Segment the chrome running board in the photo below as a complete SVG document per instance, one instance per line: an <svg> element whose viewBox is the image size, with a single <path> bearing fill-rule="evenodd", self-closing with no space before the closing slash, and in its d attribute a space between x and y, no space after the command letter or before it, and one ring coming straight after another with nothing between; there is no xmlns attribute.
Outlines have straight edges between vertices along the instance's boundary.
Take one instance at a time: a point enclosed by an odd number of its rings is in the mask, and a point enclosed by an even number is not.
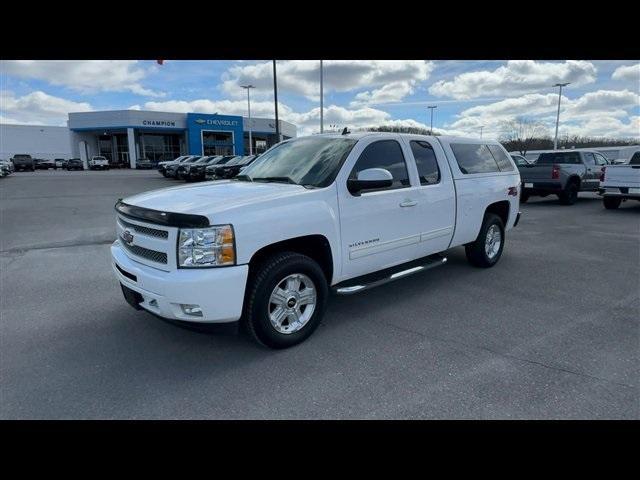
<svg viewBox="0 0 640 480"><path fill-rule="evenodd" d="M339 295L349 295L357 293L421 272L443 265L447 262L447 258L436 255L421 260L417 262L414 262L390 269L343 282L333 287L333 291Z"/></svg>

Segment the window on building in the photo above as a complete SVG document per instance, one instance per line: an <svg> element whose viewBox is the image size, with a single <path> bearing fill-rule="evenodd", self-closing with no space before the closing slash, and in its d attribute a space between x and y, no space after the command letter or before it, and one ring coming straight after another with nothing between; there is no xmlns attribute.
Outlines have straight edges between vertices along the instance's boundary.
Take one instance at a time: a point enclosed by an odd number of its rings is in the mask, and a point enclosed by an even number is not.
<svg viewBox="0 0 640 480"><path fill-rule="evenodd" d="M233 136L232 132L202 131L203 155L235 155L235 149Z"/></svg>

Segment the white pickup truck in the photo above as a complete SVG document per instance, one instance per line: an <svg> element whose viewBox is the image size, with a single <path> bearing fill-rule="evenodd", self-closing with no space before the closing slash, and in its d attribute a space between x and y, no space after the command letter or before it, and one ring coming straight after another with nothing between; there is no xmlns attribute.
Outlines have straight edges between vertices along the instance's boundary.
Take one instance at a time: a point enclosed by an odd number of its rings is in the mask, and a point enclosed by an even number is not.
<svg viewBox="0 0 640 480"><path fill-rule="evenodd" d="M88 166L89 170L95 170L100 169L105 170L109 170L109 162L107 158L103 156L94 156L88 161Z"/></svg>
<svg viewBox="0 0 640 480"><path fill-rule="evenodd" d="M446 263L446 258L439 254L453 247L465 246L469 263L479 267L491 267L500 259L505 243L505 232L518 224L519 216L520 175L508 153L498 142L475 139L382 133L346 133L294 138L274 146L234 179L167 188L139 194L116 202L118 238L111 247L113 269L128 303L164 318L196 322L228 322L240 320L245 330L257 341L272 348L284 348L305 340L321 322L330 289L339 294L351 294Z"/></svg>
<svg viewBox="0 0 640 480"><path fill-rule="evenodd" d="M640 151L634 153L627 165L609 165L604 168L600 183L599 192L603 197L603 204L606 209L616 209L620 206L622 202L630 199L635 200L640 200Z"/></svg>

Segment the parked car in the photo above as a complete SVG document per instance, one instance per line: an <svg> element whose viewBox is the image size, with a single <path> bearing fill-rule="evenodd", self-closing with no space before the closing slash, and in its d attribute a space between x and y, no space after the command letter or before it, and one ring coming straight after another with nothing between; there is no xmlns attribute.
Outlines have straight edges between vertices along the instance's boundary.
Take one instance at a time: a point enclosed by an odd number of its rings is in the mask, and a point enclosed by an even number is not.
<svg viewBox="0 0 640 480"><path fill-rule="evenodd" d="M188 182L201 181L205 179L205 171L208 166L220 164L220 162L224 162L228 161L226 156L219 155L215 155L217 156L206 157L206 161L201 161L188 165L183 173L182 177Z"/></svg>
<svg viewBox="0 0 640 480"><path fill-rule="evenodd" d="M156 190L125 198L116 203L118 240L111 246L112 266L126 299L134 308L147 310L160 317L193 322L228 322L238 320L255 340L272 348L285 348L304 341L317 328L323 316L330 289L341 295L352 294L447 263L442 253L455 246L464 246L470 264L485 268L497 265L505 245L505 233L518 224L520 176L511 158L497 141L376 132L349 133L292 138L272 147L235 179L208 184Z"/></svg>
<svg viewBox="0 0 640 480"><path fill-rule="evenodd" d="M196 162L203 157L201 156L190 156L190 157L180 162L173 162L165 165L165 177L177 179L177 174L178 168L187 164Z"/></svg>
<svg viewBox="0 0 640 480"><path fill-rule="evenodd" d="M35 171L35 164L33 159L31 155L25 154L15 154L11 160L13 164L16 171Z"/></svg>
<svg viewBox="0 0 640 480"><path fill-rule="evenodd" d="M605 167L601 178L599 192L603 198L603 204L606 209L617 209L623 201L632 200L640 200L640 151L636 151L631 158L628 165L610 165Z"/></svg>
<svg viewBox="0 0 640 480"><path fill-rule="evenodd" d="M141 158L136 160L136 169L152 169L152 164L150 160L146 158Z"/></svg>
<svg viewBox="0 0 640 480"><path fill-rule="evenodd" d="M536 163L520 170L523 186L520 202L526 202L530 196L540 196L544 197L553 194L557 195L562 205L573 205L578 198L578 192L585 191L597 191L599 187L600 175L603 167L608 164L607 160L598 152L591 150L558 150L549 152L541 153Z"/></svg>
<svg viewBox="0 0 640 480"><path fill-rule="evenodd" d="M66 168L68 171L75 170L84 170L84 166L82 160L79 158L72 158L67 161Z"/></svg>
<svg viewBox="0 0 640 480"><path fill-rule="evenodd" d="M194 157L193 155L183 155L185 156L180 156L173 160L169 161L162 161L158 163L158 170L162 175L166 177L166 166L170 164L176 163L180 163Z"/></svg>
<svg viewBox="0 0 640 480"><path fill-rule="evenodd" d="M47 170L51 168L55 169L55 161L50 159L37 159L35 160L36 164L35 167L36 169Z"/></svg>
<svg viewBox="0 0 640 480"><path fill-rule="evenodd" d="M258 155L253 155L236 158L232 160L225 165L220 166L214 169L214 174L215 178L223 179L227 179L232 178L239 174L243 167L247 167L255 160L260 156Z"/></svg>
<svg viewBox="0 0 640 480"><path fill-rule="evenodd" d="M633 146L602 147L595 148L595 150L604 155L611 164L629 164L630 160L636 152L640 152L640 145L635 145Z"/></svg>
<svg viewBox="0 0 640 480"><path fill-rule="evenodd" d="M0 160L0 164L5 166L6 169L9 175L15 171L15 168L11 160Z"/></svg>
<svg viewBox="0 0 640 480"><path fill-rule="evenodd" d="M175 178L179 180L187 179L188 173L193 166L200 165L204 165L208 163L214 156L201 156L196 158L191 161L186 161L181 163L177 165L175 172Z"/></svg>
<svg viewBox="0 0 640 480"><path fill-rule="evenodd" d="M88 163L89 170L109 170L110 166L107 158L103 156L93 156Z"/></svg>
<svg viewBox="0 0 640 480"><path fill-rule="evenodd" d="M13 171L11 165L10 167L10 162L2 161L0 161L0 177L4 177L10 175Z"/></svg>
<svg viewBox="0 0 640 480"><path fill-rule="evenodd" d="M227 165L230 163L243 157L241 156L232 155L228 156L224 156L220 161L216 162L216 164L207 166L204 172L204 178L207 180L213 180L218 179L215 173L217 168L223 165Z"/></svg>
<svg viewBox="0 0 640 480"><path fill-rule="evenodd" d="M510 155L514 161L517 167L520 169L520 167L524 167L534 164L528 160L523 156L519 154L510 154Z"/></svg>
<svg viewBox="0 0 640 480"><path fill-rule="evenodd" d="M65 159L57 158L59 159L54 159L54 169L58 169L59 168L63 169L66 168L67 160Z"/></svg>

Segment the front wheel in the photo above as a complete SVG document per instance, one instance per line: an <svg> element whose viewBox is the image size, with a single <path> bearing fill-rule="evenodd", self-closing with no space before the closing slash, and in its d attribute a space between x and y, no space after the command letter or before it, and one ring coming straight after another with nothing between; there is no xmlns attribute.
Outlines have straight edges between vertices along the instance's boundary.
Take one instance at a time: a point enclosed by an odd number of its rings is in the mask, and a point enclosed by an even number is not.
<svg viewBox="0 0 640 480"><path fill-rule="evenodd" d="M494 266L500 258L504 247L505 237L504 225L500 217L491 213L486 213L478 238L472 243L465 246L465 252L468 260L472 265L483 268L488 268Z"/></svg>
<svg viewBox="0 0 640 480"><path fill-rule="evenodd" d="M563 192L558 195L561 205L573 205L577 201L579 186L574 182L568 184Z"/></svg>
<svg viewBox="0 0 640 480"><path fill-rule="evenodd" d="M605 209L616 209L621 205L622 199L618 197L605 196L604 198L603 196L603 202Z"/></svg>
<svg viewBox="0 0 640 480"><path fill-rule="evenodd" d="M328 284L322 268L312 258L293 252L283 252L268 258L257 267L248 285L242 322L243 327L256 342L275 349L287 348L300 343L310 336L318 326L323 316L328 295Z"/></svg>

